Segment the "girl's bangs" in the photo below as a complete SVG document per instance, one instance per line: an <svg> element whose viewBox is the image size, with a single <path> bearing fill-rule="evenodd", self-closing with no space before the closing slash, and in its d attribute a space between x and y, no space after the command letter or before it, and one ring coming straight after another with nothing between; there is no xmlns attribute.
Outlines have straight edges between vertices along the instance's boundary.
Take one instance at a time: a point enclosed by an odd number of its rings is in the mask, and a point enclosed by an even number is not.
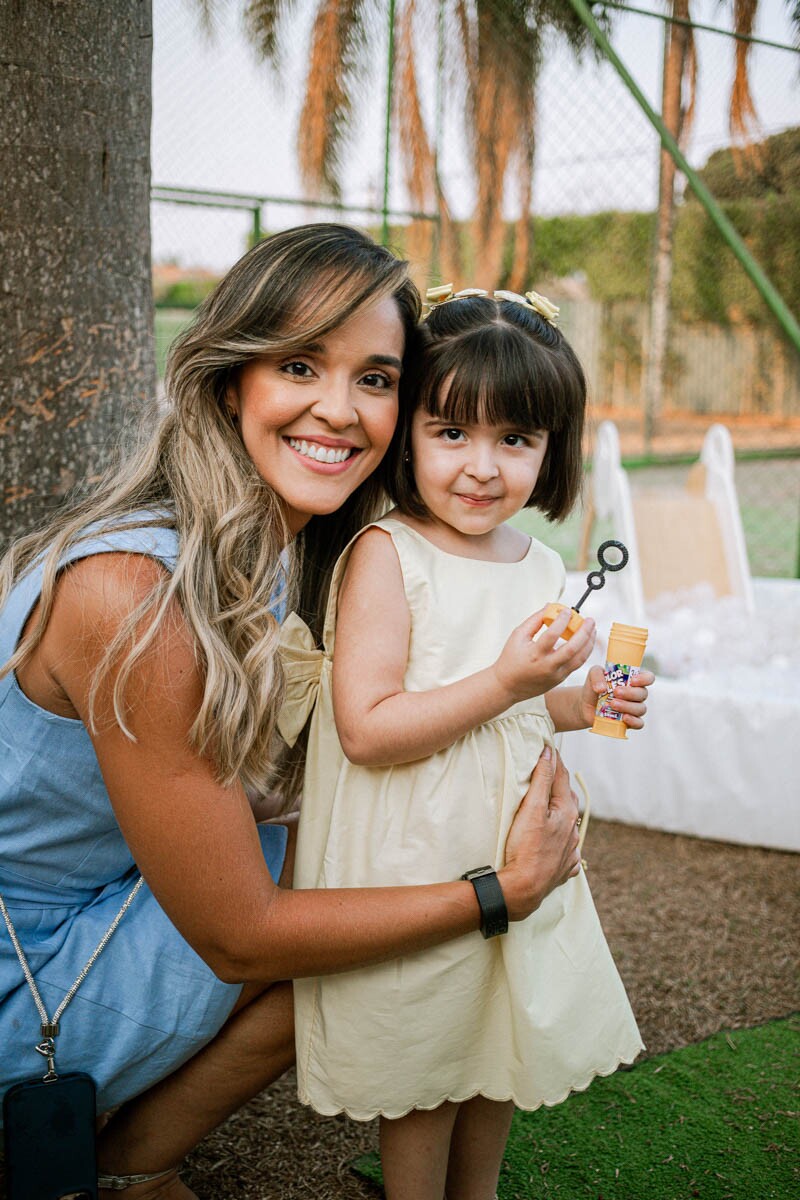
<svg viewBox="0 0 800 1200"><path fill-rule="evenodd" d="M531 352L530 340L526 337L522 346L515 338L481 337L460 340L454 354L443 354L431 374L421 399L422 407L431 415L456 425L483 424L510 426L523 431L557 431L564 422L565 408L558 400L563 387L547 356Z"/></svg>

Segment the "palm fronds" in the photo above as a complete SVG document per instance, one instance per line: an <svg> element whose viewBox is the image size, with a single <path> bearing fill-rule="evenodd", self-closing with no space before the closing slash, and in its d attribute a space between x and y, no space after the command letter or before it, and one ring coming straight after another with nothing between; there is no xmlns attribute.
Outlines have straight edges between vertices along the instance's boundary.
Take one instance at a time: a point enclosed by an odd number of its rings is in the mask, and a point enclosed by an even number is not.
<svg viewBox="0 0 800 1200"><path fill-rule="evenodd" d="M749 41L737 40L735 50L735 70L730 105L730 131L735 144L744 143L745 149L753 142L755 136L759 131L759 123L750 88L748 65L750 46ZM759 0L734 0L734 28L737 33L747 36L752 33Z"/></svg>
<svg viewBox="0 0 800 1200"><path fill-rule="evenodd" d="M245 28L250 41L260 55L275 66L279 65L278 42L278 34L281 23L287 19L294 4L294 0L247 0L244 12ZM211 0L201 0L205 5Z"/></svg>
<svg viewBox="0 0 800 1200"><path fill-rule="evenodd" d="M409 0L400 16L397 43L397 111L404 179L412 207L419 212L438 212L439 274L448 279L460 278L461 267L458 237L445 196L440 185L436 152L429 139L423 116L418 84L414 39L416 0ZM407 237L407 253L414 265L431 264L437 229L431 221L418 220L411 223Z"/></svg>

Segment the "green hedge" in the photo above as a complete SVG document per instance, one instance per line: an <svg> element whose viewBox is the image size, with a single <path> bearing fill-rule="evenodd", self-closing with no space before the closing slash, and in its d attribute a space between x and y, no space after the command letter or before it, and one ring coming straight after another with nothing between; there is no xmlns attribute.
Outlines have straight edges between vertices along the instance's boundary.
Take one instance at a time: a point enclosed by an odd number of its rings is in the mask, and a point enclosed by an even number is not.
<svg viewBox="0 0 800 1200"><path fill-rule="evenodd" d="M533 282L584 273L592 298L603 301L629 299L645 301L648 295L651 251L655 218L653 213L604 212L591 215L533 219L533 244L528 275ZM682 205L676 219L672 300L675 311L686 320L706 320L724 324L734 319L768 324L772 319L757 291L699 203ZM800 193L771 193L760 199L746 199L724 203L723 209L790 308L800 312ZM506 250L506 271L510 266L513 240L510 236Z"/></svg>
<svg viewBox="0 0 800 1200"><path fill-rule="evenodd" d="M195 309L215 287L217 280L213 278L196 279L192 278L185 278L174 283L154 299L157 307L172 309Z"/></svg>

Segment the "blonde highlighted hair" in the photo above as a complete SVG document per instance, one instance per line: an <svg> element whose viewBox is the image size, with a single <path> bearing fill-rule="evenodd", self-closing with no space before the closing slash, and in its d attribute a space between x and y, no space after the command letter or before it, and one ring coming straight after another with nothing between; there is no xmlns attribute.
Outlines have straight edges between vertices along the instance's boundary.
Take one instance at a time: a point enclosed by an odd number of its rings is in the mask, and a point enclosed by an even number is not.
<svg viewBox="0 0 800 1200"><path fill-rule="evenodd" d="M134 524L176 528L179 544L177 564L129 616L108 648L92 682L89 722L93 727L99 684L112 666L118 666L113 695L115 719L127 734L125 697L132 671L158 633L171 605L177 600L191 632L205 679L203 698L189 737L193 749L214 759L221 782L240 780L253 791L269 785L275 724L284 689L277 653L278 625L270 610L279 595L283 606L296 607L319 636L331 569L350 537L386 505L382 468L362 484L336 513L311 519L289 550L280 497L258 474L226 412L225 395L243 364L259 356L290 353L332 332L366 303L394 296L410 349L419 317L419 297L403 263L356 229L333 224L308 225L279 233L251 249L225 276L172 347L166 377L168 408L150 437L122 465L108 472L88 498L60 513L41 530L17 540L0 564L0 609L14 584L43 557L44 566L39 617L0 672L0 677L22 665L38 645L51 614L60 560L72 546L131 523L131 514L143 514Z"/></svg>

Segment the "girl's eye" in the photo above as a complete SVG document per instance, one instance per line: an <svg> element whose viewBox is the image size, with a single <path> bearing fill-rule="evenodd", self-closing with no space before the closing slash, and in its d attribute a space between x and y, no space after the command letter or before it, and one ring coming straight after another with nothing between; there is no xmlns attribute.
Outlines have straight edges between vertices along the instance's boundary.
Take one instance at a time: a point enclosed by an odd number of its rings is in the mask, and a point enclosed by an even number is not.
<svg viewBox="0 0 800 1200"><path fill-rule="evenodd" d="M446 428L440 431L440 437L447 442L455 442L460 440L464 435L462 430L455 428Z"/></svg>
<svg viewBox="0 0 800 1200"><path fill-rule="evenodd" d="M504 443L513 447L523 446L529 444L528 439L520 434L508 434L503 439Z"/></svg>
<svg viewBox="0 0 800 1200"><path fill-rule="evenodd" d="M361 377L360 383L368 388L381 389L390 389L393 385L393 380L387 376L380 372L371 372Z"/></svg>
<svg viewBox="0 0 800 1200"><path fill-rule="evenodd" d="M281 372L296 378L310 378L313 373L309 365L301 361L291 361L281 365L280 370Z"/></svg>

